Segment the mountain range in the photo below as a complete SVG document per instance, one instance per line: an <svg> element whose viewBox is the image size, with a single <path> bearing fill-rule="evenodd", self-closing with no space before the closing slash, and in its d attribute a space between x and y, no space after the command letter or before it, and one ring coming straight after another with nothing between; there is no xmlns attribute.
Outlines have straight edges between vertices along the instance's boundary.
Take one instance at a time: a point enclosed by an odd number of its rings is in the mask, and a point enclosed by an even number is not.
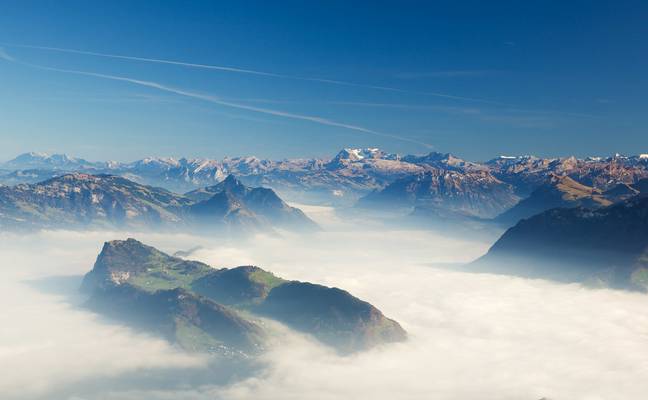
<svg viewBox="0 0 648 400"><path fill-rule="evenodd" d="M546 182L554 176L567 176L582 184L602 190L608 190L620 183L631 184L648 177L648 154L643 154L632 156L615 155L610 157L589 157L582 160L572 156L559 158L541 158L533 156L510 157L502 156L485 163L493 175L505 182L512 184L521 196L525 197L541 184Z"/></svg>
<svg viewBox="0 0 648 400"><path fill-rule="evenodd" d="M477 217L490 218L494 217L514 206L519 200L512 186L499 180L486 171L481 170L464 172L452 170L431 169L424 172L398 179L381 190L373 192L359 200L358 206L365 208L381 208L386 209L401 208L410 209L417 208L422 209L443 210Z"/></svg>
<svg viewBox="0 0 648 400"><path fill-rule="evenodd" d="M291 328L309 335L343 353L365 350L377 345L405 340L406 334L397 322L387 318L376 308L343 290L305 282L285 280L255 266L216 269L202 263L170 256L133 239L106 242L91 271L84 278L81 290L89 295L86 306L97 312L161 336L187 350L213 353L230 357L249 357L261 353L267 346L272 327L264 322L264 318L279 322Z"/></svg>
<svg viewBox="0 0 648 400"><path fill-rule="evenodd" d="M577 158L573 157L551 158L501 156L486 162L472 162L448 153L433 152L423 155L397 155L374 148L362 149L349 149L341 150L334 158L290 159L275 161L249 157L227 158L222 160L198 159L148 158L129 163L111 162L92 162L63 155L48 155L37 153L27 153L1 165L0 182L10 186L19 183L35 183L73 171L95 175L102 174L121 176L140 184L159 187L178 192L185 192L217 185L232 173L246 185L271 188L289 201L383 209L399 209L419 215L457 215L481 218L492 218L506 212L525 199L532 198L499 220L510 226L519 219L561 204L553 200L544 208L534 207L535 198L544 197L555 199L556 186L571 186L573 191L578 184L592 189L592 200L601 193L616 189L618 185L634 185L648 177L648 155ZM577 196L580 200L572 205L587 205L587 196ZM574 183L555 184L563 177L571 179ZM619 201L619 197L603 197L611 201Z"/></svg>
<svg viewBox="0 0 648 400"><path fill-rule="evenodd" d="M247 187L231 175L218 185L204 189L205 196L199 196L194 192L184 195L173 193L165 189L140 184L119 176L101 174L97 175L76 172L59 176L39 183L0 187L0 228L122 228L179 230L198 229L247 233L282 228L300 230L317 230L317 225L298 209L289 206L270 189Z"/></svg>

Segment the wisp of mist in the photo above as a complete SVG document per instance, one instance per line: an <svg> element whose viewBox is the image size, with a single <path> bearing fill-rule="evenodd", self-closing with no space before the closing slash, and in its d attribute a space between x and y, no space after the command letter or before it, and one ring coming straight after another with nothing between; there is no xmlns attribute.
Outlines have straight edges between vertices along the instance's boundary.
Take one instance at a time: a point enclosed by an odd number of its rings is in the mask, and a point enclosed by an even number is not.
<svg viewBox="0 0 648 400"><path fill-rule="evenodd" d="M645 295L620 291L587 289L580 286L453 270L452 264L469 262L483 254L491 244L480 239L450 237L438 232L376 229L353 220L337 220L328 208L302 208L324 225L325 231L312 235L259 236L241 243L219 242L206 237L146 233L49 231L25 236L4 234L1 238L0 323L0 392L8 399L52 398L103 399L422 399L492 400L518 399L645 399L648 365L648 318L645 311L648 301ZM289 333L261 359L259 372L224 384L203 380L197 385L142 386L132 376L199 374L210 365L205 356L185 354L162 340L105 320L78 306L81 301L76 292L78 277L90 269L104 241L132 236L169 253L195 248L189 257L220 267L255 264L286 278L340 287L369 302L400 323L409 333L409 340L344 357L301 334ZM103 381L114 383L76 395L75 389Z"/></svg>

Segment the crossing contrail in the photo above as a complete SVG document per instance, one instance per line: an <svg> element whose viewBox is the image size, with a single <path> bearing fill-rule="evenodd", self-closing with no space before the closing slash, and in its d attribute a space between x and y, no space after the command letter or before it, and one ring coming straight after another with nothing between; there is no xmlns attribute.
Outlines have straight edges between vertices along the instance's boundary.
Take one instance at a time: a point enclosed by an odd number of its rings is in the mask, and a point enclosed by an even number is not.
<svg viewBox="0 0 648 400"><path fill-rule="evenodd" d="M0 46L33 49L65 53L134 61L173 65L194 68L212 70L277 78L314 82L384 91L439 97L453 100L474 102L497 105L508 105L504 103L492 100L478 98L459 96L444 93L436 92L414 91L386 86L362 84L360 83L314 77L306 77L235 67L195 63L181 61L113 54L64 48L44 46L12 44L0 43Z"/></svg>
<svg viewBox="0 0 648 400"><path fill-rule="evenodd" d="M3 52L7 57L3 57L5 60L43 70L80 75L129 83L171 93L182 96L201 100L222 106L291 119L306 121L323 125L347 129L377 136L395 139L412 143L429 148L434 147L427 143L413 139L398 135L381 132L360 126L336 121L327 118L316 116L299 114L273 109L252 106L224 100L217 96L195 92L169 86L156 82L137 79L121 76L86 71L56 68L19 61Z"/></svg>

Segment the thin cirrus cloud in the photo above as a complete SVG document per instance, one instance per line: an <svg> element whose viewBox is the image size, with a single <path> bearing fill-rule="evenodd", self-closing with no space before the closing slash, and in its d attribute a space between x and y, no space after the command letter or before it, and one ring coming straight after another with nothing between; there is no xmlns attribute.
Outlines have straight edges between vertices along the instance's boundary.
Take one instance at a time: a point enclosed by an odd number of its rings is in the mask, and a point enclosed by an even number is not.
<svg viewBox="0 0 648 400"><path fill-rule="evenodd" d="M446 106L427 104L388 103L367 102L347 101L315 101L310 103L315 104L339 106L348 106L372 108L390 108L404 110L417 110L443 112L453 114L477 114L481 113L481 109L474 107ZM283 100L259 98L238 98L234 99L228 99L246 103L281 104L304 104L306 100Z"/></svg>
<svg viewBox="0 0 648 400"><path fill-rule="evenodd" d="M195 68L261 76L276 78L315 82L351 87L362 88L383 91L439 97L453 100L482 103L496 105L508 105L494 100L479 98L460 96L444 93L437 92L415 91L386 86L362 84L353 82L322 78L297 76L271 72L235 67L195 63L180 61L113 54L56 47L1 43L0 45L8 47L42 50L63 53L84 55L107 58L152 63L172 65Z"/></svg>
<svg viewBox="0 0 648 400"><path fill-rule="evenodd" d="M480 114L481 110L477 108L471 107L437 106L439 105L413 104L389 103L361 102L337 101L333 102L328 102L328 104L348 106L366 107L385 108L405 109L410 110L416 110L435 111L459 114Z"/></svg>
<svg viewBox="0 0 648 400"><path fill-rule="evenodd" d="M494 74L497 71L487 70L446 70L444 71L414 72L406 72L400 73L395 75L396 78L403 79L413 79L436 78L452 78L473 77L477 77Z"/></svg>
<svg viewBox="0 0 648 400"><path fill-rule="evenodd" d="M210 103L232 108L285 118L310 122L322 125L342 128L376 136L394 139L408 142L423 146L427 148L434 148L431 144L406 137L377 131L371 129L356 125L340 122L317 116L299 114L278 110L247 105L228 101L216 96L194 92L161 84L157 82L142 80L126 77L86 71L64 69L45 66L19 61L15 59L3 52L6 57L5 60L14 62L31 67L43 70L80 75L128 83L146 87L186 97L202 100Z"/></svg>
<svg viewBox="0 0 648 400"><path fill-rule="evenodd" d="M320 104L359 107L376 108L389 108L403 110L441 112L449 114L481 116L507 116L511 115L520 117L526 114L531 118L541 115L547 116L559 116L592 119L600 118L600 116L590 114L565 111L534 109L526 109L513 106L497 108L497 113L494 113L495 108L482 108L462 106L449 106L429 104L393 103L365 102L351 101L327 101L316 103ZM303 104L305 101L268 99L256 98L235 99L241 102L276 104Z"/></svg>

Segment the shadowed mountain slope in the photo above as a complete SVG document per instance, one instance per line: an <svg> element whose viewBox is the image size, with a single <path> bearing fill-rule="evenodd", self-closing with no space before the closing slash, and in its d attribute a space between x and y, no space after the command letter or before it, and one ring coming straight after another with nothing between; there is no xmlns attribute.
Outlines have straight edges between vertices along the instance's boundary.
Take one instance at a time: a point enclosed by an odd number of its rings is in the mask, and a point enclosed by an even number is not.
<svg viewBox="0 0 648 400"><path fill-rule="evenodd" d="M610 205L613 202L602 191L579 183L567 176L561 176L553 175L548 181L533 191L529 197L522 200L512 208L497 216L496 221L506 225L513 225L521 220L553 208L564 207L577 207L596 208Z"/></svg>
<svg viewBox="0 0 648 400"><path fill-rule="evenodd" d="M614 205L593 210L579 207L553 209L521 221L504 233L485 255L474 263L470 268L480 271L508 273L530 277L546 278L570 282L587 282L606 286L644 290L648 289L648 197L636 197Z"/></svg>

